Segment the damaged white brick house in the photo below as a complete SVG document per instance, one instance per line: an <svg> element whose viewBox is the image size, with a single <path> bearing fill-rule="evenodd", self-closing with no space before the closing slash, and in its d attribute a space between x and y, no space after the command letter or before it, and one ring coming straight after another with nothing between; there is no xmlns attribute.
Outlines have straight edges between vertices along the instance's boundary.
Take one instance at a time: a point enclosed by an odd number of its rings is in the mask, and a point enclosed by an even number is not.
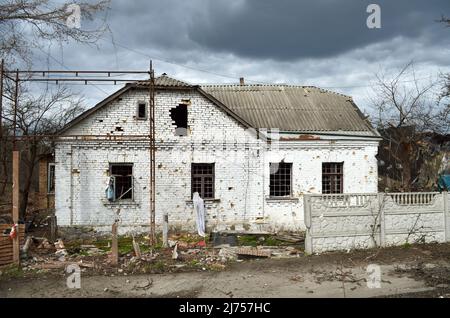
<svg viewBox="0 0 450 318"><path fill-rule="evenodd" d="M192 192L197 192L206 200L206 230L261 231L304 231L303 195L309 193L376 193L378 180L376 156L380 137L364 117L350 97L313 87L278 85L222 85L196 86L169 77L164 74L156 79L155 109L156 125L156 227L161 229L163 213L167 213L170 227L187 230L195 230L195 213L192 201ZM55 147L56 182L55 189L55 207L59 227L92 227L99 231L109 231L120 208L120 232L147 231L150 223L149 200L149 143L147 138L149 131L149 93L148 82L142 81L127 85L75 119L62 130ZM110 135L103 142L90 137ZM68 139L63 137L80 135L87 137ZM111 183L109 198L105 190Z"/></svg>

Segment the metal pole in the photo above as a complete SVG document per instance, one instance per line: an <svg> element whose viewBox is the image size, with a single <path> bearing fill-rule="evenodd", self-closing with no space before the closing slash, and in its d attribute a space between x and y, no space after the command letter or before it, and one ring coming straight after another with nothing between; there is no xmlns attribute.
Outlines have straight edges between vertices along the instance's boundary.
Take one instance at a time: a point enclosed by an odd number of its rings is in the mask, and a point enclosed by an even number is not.
<svg viewBox="0 0 450 318"><path fill-rule="evenodd" d="M20 264L20 244L19 240L20 234L18 223L19 223L19 168L20 156L19 151L13 151L13 177L12 210L12 217L16 232L16 236L13 239L13 260L15 264Z"/></svg>
<svg viewBox="0 0 450 318"><path fill-rule="evenodd" d="M149 120L150 150L150 243L152 246L156 244L155 221L155 170L155 117L155 81L154 72L152 64L152 61L150 61L150 66L149 99Z"/></svg>
<svg viewBox="0 0 450 318"><path fill-rule="evenodd" d="M19 219L20 191L19 193L20 185L20 178L19 180L20 172L20 153L21 152L17 151L16 140L17 104L18 104L19 74L17 69L16 76L15 85L14 108L13 133L13 155L12 159L13 177L12 202L12 216L14 225L16 228L16 235L13 239L13 259L15 264L20 264L20 244L19 240L20 236L19 226L18 225Z"/></svg>
<svg viewBox="0 0 450 318"><path fill-rule="evenodd" d="M17 115L17 108L18 100L19 80L19 70L17 69L16 73L15 86L14 105L13 125L13 149L14 151L17 150L16 147L16 135Z"/></svg>

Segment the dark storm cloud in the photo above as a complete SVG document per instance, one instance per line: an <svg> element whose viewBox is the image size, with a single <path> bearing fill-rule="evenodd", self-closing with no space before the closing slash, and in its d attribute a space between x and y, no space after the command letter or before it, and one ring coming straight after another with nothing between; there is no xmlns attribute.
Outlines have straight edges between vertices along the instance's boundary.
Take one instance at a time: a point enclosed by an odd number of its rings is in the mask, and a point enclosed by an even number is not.
<svg viewBox="0 0 450 318"><path fill-rule="evenodd" d="M234 7L227 2L208 2L206 13L190 24L188 32L190 39L211 50L230 52L242 56L281 59L295 59L303 57L328 57L370 44L391 39L397 36L415 38L427 34L427 41L437 40L444 31L442 26L435 22L444 14L450 12L450 0L432 0L428 1L418 0L379 1L343 0L324 0L306 1L284 0L278 1L262 0L237 1ZM382 8L382 29L371 30L366 27L367 16L366 9L369 3L378 3Z"/></svg>
<svg viewBox="0 0 450 318"><path fill-rule="evenodd" d="M132 1L112 0L108 20L112 33L97 43L99 47L87 47L73 42L64 46L64 51L56 44L49 50L62 64L46 57L42 52L37 52L36 67L79 69L126 69L147 70L149 65L149 59L153 59L157 75L165 72L174 77L193 83L238 82L240 76L244 76L247 82L284 83L326 87L353 96L360 106L365 104L364 99L377 72L382 68L390 70L393 74L411 60L416 62L420 78L443 72L449 72L450 40L450 29L435 21L443 15L450 16L450 0L312 0L308 1L268 0L136 0ZM382 10L382 29L370 30L366 28L367 8L368 3L379 3ZM99 86L91 89L94 96L91 102L97 102L117 87ZM112 44L112 38L118 45Z"/></svg>

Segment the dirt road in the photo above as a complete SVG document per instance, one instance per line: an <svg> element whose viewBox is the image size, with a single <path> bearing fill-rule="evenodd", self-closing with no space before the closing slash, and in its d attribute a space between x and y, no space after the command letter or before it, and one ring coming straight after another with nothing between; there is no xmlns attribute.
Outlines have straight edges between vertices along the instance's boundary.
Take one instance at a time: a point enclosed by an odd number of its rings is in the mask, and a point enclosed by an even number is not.
<svg viewBox="0 0 450 318"><path fill-rule="evenodd" d="M81 276L81 289L69 289L66 285L66 275L63 271L56 275L33 278L4 278L0 280L0 297L381 297L423 296L438 297L450 297L450 244L436 244L404 248L400 247L381 250L361 251L349 253L334 253L317 256L302 256L290 259L255 259L233 264L225 270L220 272L208 271L167 274L158 274L126 276L122 272L109 276ZM381 270L381 288L368 288L367 283L368 275L366 270L369 264L379 265Z"/></svg>

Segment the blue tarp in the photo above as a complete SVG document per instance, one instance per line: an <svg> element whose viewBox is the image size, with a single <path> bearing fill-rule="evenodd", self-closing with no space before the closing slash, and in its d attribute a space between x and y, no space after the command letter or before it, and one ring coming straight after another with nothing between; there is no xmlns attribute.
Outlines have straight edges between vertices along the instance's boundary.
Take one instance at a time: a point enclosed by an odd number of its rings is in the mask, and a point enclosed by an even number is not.
<svg viewBox="0 0 450 318"><path fill-rule="evenodd" d="M450 191L450 175L441 175L439 178L438 182L438 186L440 191Z"/></svg>

